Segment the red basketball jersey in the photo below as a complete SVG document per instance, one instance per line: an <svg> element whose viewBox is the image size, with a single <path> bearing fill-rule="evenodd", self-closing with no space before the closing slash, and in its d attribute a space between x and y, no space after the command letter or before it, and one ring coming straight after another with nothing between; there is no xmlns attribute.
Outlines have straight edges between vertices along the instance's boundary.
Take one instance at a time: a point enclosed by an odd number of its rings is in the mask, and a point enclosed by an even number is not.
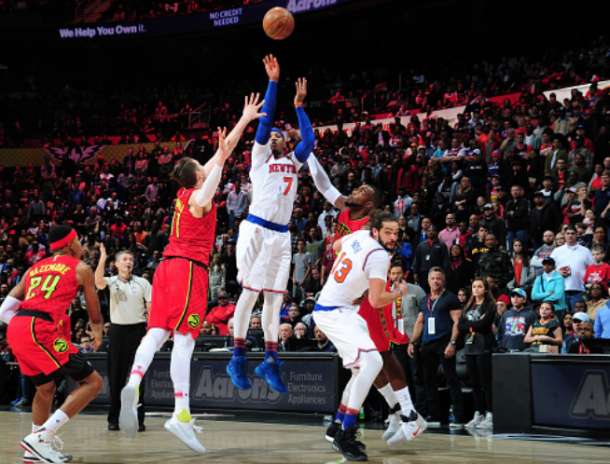
<svg viewBox="0 0 610 464"><path fill-rule="evenodd" d="M25 275L25 297L19 309L35 310L50 314L54 321L59 320L66 312L78 292L78 283L76 273L76 267L81 261L70 256L62 255L44 259L35 264Z"/></svg>
<svg viewBox="0 0 610 464"><path fill-rule="evenodd" d="M209 263L209 257L214 243L216 227L216 206L213 202L213 209L201 218L196 218L191 214L188 203L190 195L198 189L187 189L181 188L178 193L171 228L169 243L164 252L164 257L181 257L196 261L208 265Z"/></svg>
<svg viewBox="0 0 610 464"><path fill-rule="evenodd" d="M335 240L337 240L345 236L360 230L369 220L369 216L356 220L349 219L350 210L348 209L340 213L337 219L338 223L337 228L337 232Z"/></svg>

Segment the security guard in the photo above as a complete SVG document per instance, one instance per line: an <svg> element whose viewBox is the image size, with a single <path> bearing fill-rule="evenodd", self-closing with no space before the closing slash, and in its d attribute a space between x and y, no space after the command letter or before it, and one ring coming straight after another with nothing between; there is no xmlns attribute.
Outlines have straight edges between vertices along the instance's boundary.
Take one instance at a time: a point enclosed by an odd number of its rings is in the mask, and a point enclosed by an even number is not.
<svg viewBox="0 0 610 464"><path fill-rule="evenodd" d="M132 275L134 264L134 257L132 253L126 250L120 251L115 255L115 263L118 270L118 276L104 277L107 257L105 247L100 245L101 257L95 273L95 284L100 291L108 286L110 294L110 317L111 323L108 350L108 369L111 403L108 418L108 429L114 431L119 429L120 396L121 390L125 385L137 349L141 340L146 334L147 311L150 307L152 286L146 279ZM142 406L138 409L139 423L139 431L144 431L144 388L140 388L140 402Z"/></svg>

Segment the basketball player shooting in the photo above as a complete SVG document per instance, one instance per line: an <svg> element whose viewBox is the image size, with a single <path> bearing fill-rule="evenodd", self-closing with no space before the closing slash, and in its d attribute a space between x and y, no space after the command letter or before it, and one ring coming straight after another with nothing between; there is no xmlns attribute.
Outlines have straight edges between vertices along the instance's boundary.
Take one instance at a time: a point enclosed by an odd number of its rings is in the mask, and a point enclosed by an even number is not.
<svg viewBox="0 0 610 464"><path fill-rule="evenodd" d="M172 333L174 342L171 359L170 370L175 396L175 409L171 419L166 422L165 428L186 444L190 449L198 453L205 453L205 449L195 435L196 428L190 413L190 362L201 323L204 319L207 302L209 256L214 243L216 224L216 207L213 198L219 184L225 162L232 152L249 122L264 115L258 112L264 102L258 103L259 95L246 97L242 116L230 134L226 137L226 129L219 131L219 147L213 158L203 167L193 158L182 158L173 169L172 176L182 187L178 192L169 243L164 252L164 259L155 272L148 330L136 353L128 384L122 390L119 423L122 430L130 436L138 432L137 404L140 383L152 360L155 353Z"/></svg>
<svg viewBox="0 0 610 464"><path fill-rule="evenodd" d="M247 375L247 362L245 354L245 341L251 313L260 292L264 290L264 300L262 323L265 339L265 360L256 368L255 373L269 384L277 392L286 393L287 389L281 378L277 350L282 295L286 292L291 260L291 240L287 225L291 216L298 185L298 172L308 158L313 148L315 139L311 124L302 106L307 92L307 82L304 78L297 81L294 102L302 139L293 152L284 156L285 144L284 135L279 129L273 128L277 89L280 72L278 60L269 54L263 61L269 80L263 111L267 116L261 117L252 152L252 164L250 174L253 187L253 198L247 219L241 223L237 251L238 280L243 289L238 301L234 317L234 355L227 367L227 371L236 387L245 390L252 387Z"/></svg>

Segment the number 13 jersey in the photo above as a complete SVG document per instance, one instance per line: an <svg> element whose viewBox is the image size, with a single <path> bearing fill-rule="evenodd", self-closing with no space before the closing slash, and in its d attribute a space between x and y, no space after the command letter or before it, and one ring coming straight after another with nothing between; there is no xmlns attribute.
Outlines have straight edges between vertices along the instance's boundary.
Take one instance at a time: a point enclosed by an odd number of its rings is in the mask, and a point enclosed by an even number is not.
<svg viewBox="0 0 610 464"><path fill-rule="evenodd" d="M78 283L76 275L76 267L82 261L67 255L60 255L41 260L28 270L24 276L25 282L25 296L19 310L34 310L48 313L57 322L66 312L78 292Z"/></svg>
<svg viewBox="0 0 610 464"><path fill-rule="evenodd" d="M389 263L389 256L387 251L382 247L378 241L371 237L369 230L357 232L342 238L342 248L336 260L323 289L317 303L322 306L351 309L358 311L358 305L354 305L353 301L361 296L369 287L369 279L378 278L386 282Z"/></svg>
<svg viewBox="0 0 610 464"><path fill-rule="evenodd" d="M252 154L253 161L250 173L253 189L253 195L249 213L270 222L284 226L288 224L291 217L298 186L298 172L303 165L296 158L293 152L276 159L273 155L268 144L263 146L255 142Z"/></svg>

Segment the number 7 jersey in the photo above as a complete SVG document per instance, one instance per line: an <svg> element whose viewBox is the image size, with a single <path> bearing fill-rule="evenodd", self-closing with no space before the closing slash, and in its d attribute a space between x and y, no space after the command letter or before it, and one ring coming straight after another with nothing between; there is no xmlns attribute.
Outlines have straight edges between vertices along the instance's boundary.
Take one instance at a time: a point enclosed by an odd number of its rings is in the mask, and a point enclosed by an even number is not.
<svg viewBox="0 0 610 464"><path fill-rule="evenodd" d="M66 313L72 300L76 297L79 287L76 274L76 268L81 261L68 255L60 255L41 260L29 269L24 276L25 282L25 296L19 310L34 310L48 313L56 321Z"/></svg>
<svg viewBox="0 0 610 464"><path fill-rule="evenodd" d="M369 279L374 278L380 279L386 282L389 263L389 256L387 251L370 235L370 231L366 230L357 232L342 238L342 249L336 260L322 291L317 304L329 308L342 308L358 310L358 305L354 305L353 301L361 296L369 287Z"/></svg>
<svg viewBox="0 0 610 464"><path fill-rule="evenodd" d="M250 172L253 189L253 198L249 209L249 213L270 222L281 225L287 225L292 213L294 201L297 193L298 181L298 172L303 165L296 158L293 152L276 159L273 155L268 144L263 146L255 142L252 154L252 166Z"/></svg>

